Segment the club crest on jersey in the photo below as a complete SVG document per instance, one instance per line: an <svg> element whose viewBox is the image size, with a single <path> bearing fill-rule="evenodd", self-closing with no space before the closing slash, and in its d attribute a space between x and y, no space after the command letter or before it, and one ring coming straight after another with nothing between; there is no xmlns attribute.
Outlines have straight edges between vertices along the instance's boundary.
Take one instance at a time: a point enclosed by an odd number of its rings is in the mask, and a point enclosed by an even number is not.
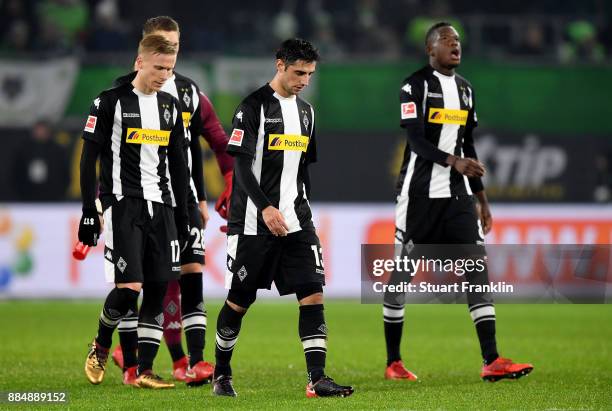
<svg viewBox="0 0 612 411"><path fill-rule="evenodd" d="M465 90L463 90L462 95L462 99L464 103L464 105L468 106L469 104L469 100L465 92Z"/></svg>
<svg viewBox="0 0 612 411"><path fill-rule="evenodd" d="M170 112L169 112L168 108L165 108L163 116L167 124L169 124L171 116Z"/></svg>
<svg viewBox="0 0 612 411"><path fill-rule="evenodd" d="M233 129L232 133L229 140L228 144L232 145L241 146L244 134L244 130L238 129Z"/></svg>
<svg viewBox="0 0 612 411"><path fill-rule="evenodd" d="M89 115L87 119L84 131L92 133L94 133L97 121L97 117L95 116Z"/></svg>
<svg viewBox="0 0 612 411"><path fill-rule="evenodd" d="M186 93L184 93L183 98L183 100L187 107L190 105L191 101L191 100L190 96Z"/></svg>
<svg viewBox="0 0 612 411"><path fill-rule="evenodd" d="M303 123L306 129L308 129L309 125L309 121L308 117L306 113L304 113L303 119Z"/></svg>
<svg viewBox="0 0 612 411"><path fill-rule="evenodd" d="M402 103L401 106L401 119L403 120L408 119L412 119L417 118L416 104L413 102L410 102L406 103Z"/></svg>

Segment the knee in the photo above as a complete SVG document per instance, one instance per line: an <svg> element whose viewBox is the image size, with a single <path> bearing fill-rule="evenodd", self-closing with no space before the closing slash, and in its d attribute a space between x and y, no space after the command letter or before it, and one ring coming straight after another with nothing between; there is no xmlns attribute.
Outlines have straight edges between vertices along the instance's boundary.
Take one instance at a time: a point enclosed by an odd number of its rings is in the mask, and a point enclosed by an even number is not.
<svg viewBox="0 0 612 411"><path fill-rule="evenodd" d="M199 263L186 263L188 264L181 265L181 275L185 274L194 273L202 273L204 268L204 265Z"/></svg>
<svg viewBox="0 0 612 411"><path fill-rule="evenodd" d="M130 289L139 293L142 289L142 283L117 283L116 286L116 288L121 289Z"/></svg>
<svg viewBox="0 0 612 411"><path fill-rule="evenodd" d="M302 286L296 289L296 297L300 305L308 305L323 304L323 290L321 284L311 284L309 285Z"/></svg>
<svg viewBox="0 0 612 411"><path fill-rule="evenodd" d="M234 290L230 290L227 297L226 302L235 312L245 313L251 305L255 302L257 290L251 290L247 291L241 290L240 291Z"/></svg>

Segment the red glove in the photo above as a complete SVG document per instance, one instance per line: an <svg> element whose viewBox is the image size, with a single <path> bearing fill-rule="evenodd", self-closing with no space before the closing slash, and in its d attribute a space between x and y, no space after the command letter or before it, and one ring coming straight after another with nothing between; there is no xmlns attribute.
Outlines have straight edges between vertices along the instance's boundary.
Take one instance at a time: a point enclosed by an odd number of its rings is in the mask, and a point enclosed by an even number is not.
<svg viewBox="0 0 612 411"><path fill-rule="evenodd" d="M224 175L225 183L225 188L219 197L215 205L215 209L223 219L227 220L230 208L230 200L232 189L232 172L229 172Z"/></svg>

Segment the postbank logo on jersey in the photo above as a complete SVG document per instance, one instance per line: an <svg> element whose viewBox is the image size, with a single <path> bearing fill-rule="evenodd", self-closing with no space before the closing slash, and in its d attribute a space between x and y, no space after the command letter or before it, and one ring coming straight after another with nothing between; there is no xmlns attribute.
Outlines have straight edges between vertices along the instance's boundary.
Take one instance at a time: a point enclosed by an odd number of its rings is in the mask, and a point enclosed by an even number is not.
<svg viewBox="0 0 612 411"><path fill-rule="evenodd" d="M128 128L126 136L126 142L130 144L143 144L165 146L169 146L170 135L170 131L160 130L147 129L135 128Z"/></svg>
<svg viewBox="0 0 612 411"><path fill-rule="evenodd" d="M182 112L182 117L184 128L186 128L186 130L189 126L191 117L191 113L189 112Z"/></svg>
<svg viewBox="0 0 612 411"><path fill-rule="evenodd" d="M438 124L448 124L465 125L467 121L468 115L468 111L466 110L444 109L442 108L429 108L428 122Z"/></svg>
<svg viewBox="0 0 612 411"><path fill-rule="evenodd" d="M269 134L268 150L289 151L299 151L306 152L308 147L309 141L309 137L301 135L277 134Z"/></svg>

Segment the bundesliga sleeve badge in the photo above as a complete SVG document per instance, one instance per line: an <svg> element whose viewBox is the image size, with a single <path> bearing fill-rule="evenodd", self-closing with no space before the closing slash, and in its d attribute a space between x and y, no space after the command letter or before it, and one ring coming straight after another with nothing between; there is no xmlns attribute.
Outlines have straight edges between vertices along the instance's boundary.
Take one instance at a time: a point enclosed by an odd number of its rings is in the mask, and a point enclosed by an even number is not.
<svg viewBox="0 0 612 411"><path fill-rule="evenodd" d="M97 117L95 116L89 115L87 119L86 124L84 128L84 131L91 133L94 133L97 121Z"/></svg>
<svg viewBox="0 0 612 411"><path fill-rule="evenodd" d="M402 103L401 106L401 119L403 120L408 119L412 119L417 118L416 105L414 102L410 102L406 103Z"/></svg>
<svg viewBox="0 0 612 411"><path fill-rule="evenodd" d="M240 129L233 129L232 133L229 140L228 144L237 146L241 146L244 134L244 131Z"/></svg>

